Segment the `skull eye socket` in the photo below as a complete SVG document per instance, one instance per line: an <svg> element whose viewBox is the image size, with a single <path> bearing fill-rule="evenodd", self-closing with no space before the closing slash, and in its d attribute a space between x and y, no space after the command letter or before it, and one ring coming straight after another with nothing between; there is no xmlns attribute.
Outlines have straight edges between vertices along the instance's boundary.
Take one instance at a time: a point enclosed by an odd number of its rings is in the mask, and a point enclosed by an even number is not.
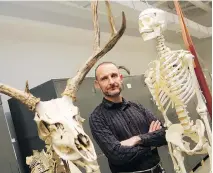
<svg viewBox="0 0 213 173"><path fill-rule="evenodd" d="M143 25L142 21L139 21L139 27L142 28L144 27L144 23Z"/></svg>
<svg viewBox="0 0 213 173"><path fill-rule="evenodd" d="M49 128L49 124L44 121L41 121L39 124L40 133L42 133L42 136L48 136L50 132Z"/></svg>
<svg viewBox="0 0 213 173"><path fill-rule="evenodd" d="M46 129L48 129L48 123L47 123L44 121L42 121L42 122Z"/></svg>

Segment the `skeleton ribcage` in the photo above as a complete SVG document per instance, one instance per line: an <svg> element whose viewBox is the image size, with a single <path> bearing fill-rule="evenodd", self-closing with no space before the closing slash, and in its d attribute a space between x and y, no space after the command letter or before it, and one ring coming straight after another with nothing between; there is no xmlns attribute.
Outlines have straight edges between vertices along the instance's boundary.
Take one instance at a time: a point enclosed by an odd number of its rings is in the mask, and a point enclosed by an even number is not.
<svg viewBox="0 0 213 173"><path fill-rule="evenodd" d="M185 108L186 108L187 104L195 94L195 86L192 79L187 63L185 63L184 57L189 52L180 50L182 51L172 51L165 56L160 58L160 59L153 62L153 66L148 69L145 76L146 77L145 81L148 87L159 110L163 112L167 110L172 102L176 109L177 113L179 112L183 113L178 115L179 119L182 119L182 124L188 124L190 120L187 116L187 112Z"/></svg>
<svg viewBox="0 0 213 173"><path fill-rule="evenodd" d="M195 93L195 86L193 82L191 74L187 64L184 59L185 55L189 52L185 51L178 51L176 52L171 52L170 56L166 60L161 62L160 70L161 76L165 78L165 81L170 92L176 101L180 102L184 105L188 105L187 104L191 99Z"/></svg>

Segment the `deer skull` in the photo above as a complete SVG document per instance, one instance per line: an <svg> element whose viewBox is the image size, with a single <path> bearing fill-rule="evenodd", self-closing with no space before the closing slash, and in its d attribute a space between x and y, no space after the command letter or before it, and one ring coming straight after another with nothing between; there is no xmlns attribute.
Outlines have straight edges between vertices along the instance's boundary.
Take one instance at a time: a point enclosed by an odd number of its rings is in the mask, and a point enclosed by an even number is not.
<svg viewBox="0 0 213 173"><path fill-rule="evenodd" d="M88 135L84 131L82 125L84 119L80 117L80 113L78 107L74 106L71 98L66 96L61 97L63 98L55 99L50 101L42 102L38 103L36 110L36 114L34 119L37 124L39 137L44 140L46 144L50 144L58 155L65 160L76 160L82 158L89 162L97 159L97 158L93 144Z"/></svg>

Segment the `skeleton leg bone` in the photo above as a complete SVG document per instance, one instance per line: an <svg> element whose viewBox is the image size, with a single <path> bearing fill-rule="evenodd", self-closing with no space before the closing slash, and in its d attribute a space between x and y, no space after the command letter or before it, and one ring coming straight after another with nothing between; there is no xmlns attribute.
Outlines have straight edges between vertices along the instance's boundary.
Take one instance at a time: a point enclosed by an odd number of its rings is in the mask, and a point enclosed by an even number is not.
<svg viewBox="0 0 213 173"><path fill-rule="evenodd" d="M176 161L172 151L173 146L172 145L169 141L168 143L168 147L170 155L171 158L173 163L175 172L178 173L178 172L180 169L180 167L178 165L177 161Z"/></svg>
<svg viewBox="0 0 213 173"><path fill-rule="evenodd" d="M180 149L181 148L175 147L175 149L173 151L174 156L176 159L180 168L180 171L177 171L177 173L187 173L184 165L184 156L183 158L182 153Z"/></svg>
<svg viewBox="0 0 213 173"><path fill-rule="evenodd" d="M208 144L210 143L205 143L204 145L204 149L206 149L209 155L210 167L210 172L209 173L213 172L212 171L211 169L212 167L212 149L210 145Z"/></svg>

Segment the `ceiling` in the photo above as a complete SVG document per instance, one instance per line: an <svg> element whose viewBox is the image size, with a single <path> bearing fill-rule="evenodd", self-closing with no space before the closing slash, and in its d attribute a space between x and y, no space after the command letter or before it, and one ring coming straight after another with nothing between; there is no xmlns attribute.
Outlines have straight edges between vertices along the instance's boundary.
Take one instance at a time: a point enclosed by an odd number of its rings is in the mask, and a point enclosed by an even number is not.
<svg viewBox="0 0 213 173"><path fill-rule="evenodd" d="M206 1L179 1L181 8L185 17L194 21L202 25L210 27L211 25L212 27L212 1L208 0ZM147 3L151 5L169 12L176 14L175 6L173 1L147 1Z"/></svg>
<svg viewBox="0 0 213 173"><path fill-rule="evenodd" d="M25 19L53 24L66 26L71 27L93 30L91 9L89 1L27 1L0 1L0 15L5 16L10 16ZM125 34L131 36L135 36L139 37L138 26L138 18L140 11L144 10L152 5L153 6L175 14L175 11L173 1L142 1L123 1L111 2L111 6L113 14L115 18L116 27L119 28L121 21L121 11L125 12L127 20L127 28ZM182 2L181 0L180 4L184 13L185 17L205 26L212 26L211 21L212 6L212 2L192 1L193 2L186 1ZM98 9L99 11L99 21L102 32L109 32L109 28L105 4L102 0L101 2L100 0ZM173 35L180 35L180 33L172 32ZM167 34L171 34L170 30Z"/></svg>

